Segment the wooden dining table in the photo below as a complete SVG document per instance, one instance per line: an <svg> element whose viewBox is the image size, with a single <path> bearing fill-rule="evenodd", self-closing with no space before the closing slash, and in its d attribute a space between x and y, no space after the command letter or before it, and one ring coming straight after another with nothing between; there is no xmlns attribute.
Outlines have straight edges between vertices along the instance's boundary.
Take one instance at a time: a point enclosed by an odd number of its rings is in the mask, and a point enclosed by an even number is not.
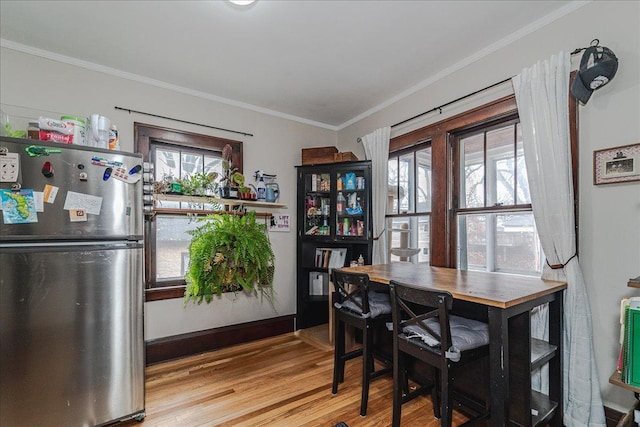
<svg viewBox="0 0 640 427"><path fill-rule="evenodd" d="M455 302L463 302L465 306L475 308L480 316L485 316L489 326L490 341L489 358L490 420L492 426L518 425L527 426L545 425L560 426L562 421L562 318L563 292L567 286L565 282L543 280L535 277L510 274L462 270L442 267L433 267L426 263L393 262L384 264L347 267L342 270L368 274L371 282L388 285L391 280L414 286L451 292ZM531 312L535 307L549 303L549 339L544 341L531 338ZM549 367L549 391L547 395L531 390L531 371L547 363Z"/></svg>

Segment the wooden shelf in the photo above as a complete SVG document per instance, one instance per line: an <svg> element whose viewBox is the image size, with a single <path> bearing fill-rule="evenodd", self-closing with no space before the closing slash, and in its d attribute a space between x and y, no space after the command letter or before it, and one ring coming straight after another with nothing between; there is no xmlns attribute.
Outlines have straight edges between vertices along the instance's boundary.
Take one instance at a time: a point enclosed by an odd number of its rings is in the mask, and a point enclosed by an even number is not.
<svg viewBox="0 0 640 427"><path fill-rule="evenodd" d="M539 368L545 364L552 358L556 356L557 345L552 345L545 341L533 338L531 340L531 371L535 370Z"/></svg>
<svg viewBox="0 0 640 427"><path fill-rule="evenodd" d="M239 211L217 210L195 209L166 208L165 208L154 207L153 213L163 214L167 214L182 215L187 214L203 215L231 214L242 215L245 213ZM256 217L263 218L271 218L273 215L269 212L254 212Z"/></svg>
<svg viewBox="0 0 640 427"><path fill-rule="evenodd" d="M617 371L614 371L612 375L611 375L609 379L609 383L613 384L632 391L635 393L640 393L640 388L626 383L622 381L621 377L621 373Z"/></svg>
<svg viewBox="0 0 640 427"><path fill-rule="evenodd" d="M640 288L640 276L637 276L639 277L629 279L628 284L629 287Z"/></svg>
<svg viewBox="0 0 640 427"><path fill-rule="evenodd" d="M232 199L224 199L212 196L203 197L197 196L191 196L168 194L154 194L155 201L181 202L188 203L202 203L211 204L216 203L222 205L247 207L266 208L270 208L287 209L287 204L269 202L262 202L250 200Z"/></svg>
<svg viewBox="0 0 640 427"><path fill-rule="evenodd" d="M532 426L542 426L547 424L551 419L553 417L558 406L557 402L550 400L548 396L539 392L532 390L531 400L532 418ZM533 413L534 409L536 413Z"/></svg>

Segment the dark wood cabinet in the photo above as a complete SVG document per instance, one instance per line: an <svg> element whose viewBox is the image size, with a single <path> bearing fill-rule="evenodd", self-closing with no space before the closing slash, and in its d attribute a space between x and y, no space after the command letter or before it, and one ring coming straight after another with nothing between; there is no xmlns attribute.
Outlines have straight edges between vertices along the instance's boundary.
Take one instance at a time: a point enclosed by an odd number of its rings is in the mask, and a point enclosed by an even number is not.
<svg viewBox="0 0 640 427"><path fill-rule="evenodd" d="M331 269L346 266L362 257L365 264L371 264L372 244L371 199L371 163L367 161L355 161L297 167L297 292L296 329L305 329L328 322L329 280Z"/></svg>
<svg viewBox="0 0 640 427"><path fill-rule="evenodd" d="M532 318L531 308L509 319L509 378L511 391L510 414L511 421L514 425L535 427L544 426L561 426L563 409L562 400L562 330L563 308L563 293L559 292L549 296L548 300L549 314L549 337L547 341L534 338L521 332L525 330L531 330ZM548 395L532 389L532 373L537 371L547 364L548 367L547 375L548 381ZM531 393L523 393L522 390L531 390Z"/></svg>

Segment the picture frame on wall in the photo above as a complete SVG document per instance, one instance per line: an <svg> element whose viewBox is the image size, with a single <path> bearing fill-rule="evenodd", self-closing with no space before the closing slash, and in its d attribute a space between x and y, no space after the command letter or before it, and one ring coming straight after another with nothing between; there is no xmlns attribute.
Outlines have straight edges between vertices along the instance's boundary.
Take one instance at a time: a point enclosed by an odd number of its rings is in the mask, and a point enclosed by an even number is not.
<svg viewBox="0 0 640 427"><path fill-rule="evenodd" d="M634 181L640 181L640 143L623 146L615 147L594 151L593 179L595 185L620 183Z"/></svg>

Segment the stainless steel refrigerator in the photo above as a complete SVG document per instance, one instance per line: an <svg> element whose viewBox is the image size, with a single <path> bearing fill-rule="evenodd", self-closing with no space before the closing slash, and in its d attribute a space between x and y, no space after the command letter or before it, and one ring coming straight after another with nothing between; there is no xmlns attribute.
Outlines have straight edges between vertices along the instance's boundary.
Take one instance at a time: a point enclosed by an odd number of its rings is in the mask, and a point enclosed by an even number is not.
<svg viewBox="0 0 640 427"><path fill-rule="evenodd" d="M0 425L4 427L21 426L95 426L131 418L142 420L144 416L143 262L143 241L142 160L141 155L72 145L0 137L0 200L2 208L0 226Z"/></svg>

